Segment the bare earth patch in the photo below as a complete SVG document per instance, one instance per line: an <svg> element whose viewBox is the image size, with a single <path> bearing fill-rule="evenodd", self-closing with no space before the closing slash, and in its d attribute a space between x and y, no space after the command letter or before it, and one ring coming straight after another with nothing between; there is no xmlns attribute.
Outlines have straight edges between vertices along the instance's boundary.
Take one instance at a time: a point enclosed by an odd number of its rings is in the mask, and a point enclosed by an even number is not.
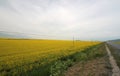
<svg viewBox="0 0 120 76"><path fill-rule="evenodd" d="M67 76L111 76L112 75L111 72L111 67L108 60L108 57L100 57L102 58L98 58L91 60L88 61L83 63L80 62L74 65L67 70L64 75Z"/></svg>

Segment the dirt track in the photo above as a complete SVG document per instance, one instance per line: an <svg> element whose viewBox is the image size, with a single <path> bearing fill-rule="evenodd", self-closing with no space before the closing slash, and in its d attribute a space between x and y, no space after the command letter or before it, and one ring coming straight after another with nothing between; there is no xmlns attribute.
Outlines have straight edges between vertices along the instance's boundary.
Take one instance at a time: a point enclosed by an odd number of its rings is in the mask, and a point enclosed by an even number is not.
<svg viewBox="0 0 120 76"><path fill-rule="evenodd" d="M110 51L107 45L105 45L106 47L107 52L109 57L110 63L113 69L112 70L113 73L112 76L120 76L120 71L119 67L118 67L116 62L113 56L112 56Z"/></svg>

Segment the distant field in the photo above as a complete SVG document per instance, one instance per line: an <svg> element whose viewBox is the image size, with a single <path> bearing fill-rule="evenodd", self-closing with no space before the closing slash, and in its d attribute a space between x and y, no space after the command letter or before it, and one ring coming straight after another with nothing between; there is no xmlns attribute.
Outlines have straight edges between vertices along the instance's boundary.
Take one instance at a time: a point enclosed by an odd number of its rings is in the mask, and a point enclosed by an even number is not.
<svg viewBox="0 0 120 76"><path fill-rule="evenodd" d="M99 42L79 41L75 41L73 47L73 41L61 40L24 40L4 39L0 39L0 76L16 76L17 74L17 76L21 75L19 76L25 75L23 76L32 75L41 75L43 70L44 71L45 71L44 69L46 65L50 64L51 62L55 61L60 58L63 57L73 54L91 46L99 44Z"/></svg>
<svg viewBox="0 0 120 76"><path fill-rule="evenodd" d="M120 42L116 42L116 44L120 44Z"/></svg>

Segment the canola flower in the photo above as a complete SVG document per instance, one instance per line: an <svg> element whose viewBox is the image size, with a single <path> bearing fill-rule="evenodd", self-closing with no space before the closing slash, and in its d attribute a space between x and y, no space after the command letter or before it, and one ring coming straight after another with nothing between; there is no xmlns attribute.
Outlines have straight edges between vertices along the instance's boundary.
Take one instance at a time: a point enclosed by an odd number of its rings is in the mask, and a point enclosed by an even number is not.
<svg viewBox="0 0 120 76"><path fill-rule="evenodd" d="M46 64L56 60L59 58L73 54L84 49L89 47L100 43L100 42L83 41L75 41L73 46L73 41L67 40L18 40L10 39L12 40L4 39L0 39L0 76L4 75L2 76L9 75L11 72L13 75L17 75L23 72L25 73L26 72L31 70L35 68Z"/></svg>

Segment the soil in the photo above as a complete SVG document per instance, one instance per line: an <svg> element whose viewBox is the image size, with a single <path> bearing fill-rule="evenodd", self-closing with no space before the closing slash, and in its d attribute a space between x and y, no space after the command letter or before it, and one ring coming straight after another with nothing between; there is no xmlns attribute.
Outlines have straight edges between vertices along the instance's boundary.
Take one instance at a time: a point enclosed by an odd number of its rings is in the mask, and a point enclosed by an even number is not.
<svg viewBox="0 0 120 76"><path fill-rule="evenodd" d="M91 60L90 60L84 63L78 63L71 67L65 72L65 76L112 76L111 69L111 65L110 65L108 60L108 56L99 58Z"/></svg>

